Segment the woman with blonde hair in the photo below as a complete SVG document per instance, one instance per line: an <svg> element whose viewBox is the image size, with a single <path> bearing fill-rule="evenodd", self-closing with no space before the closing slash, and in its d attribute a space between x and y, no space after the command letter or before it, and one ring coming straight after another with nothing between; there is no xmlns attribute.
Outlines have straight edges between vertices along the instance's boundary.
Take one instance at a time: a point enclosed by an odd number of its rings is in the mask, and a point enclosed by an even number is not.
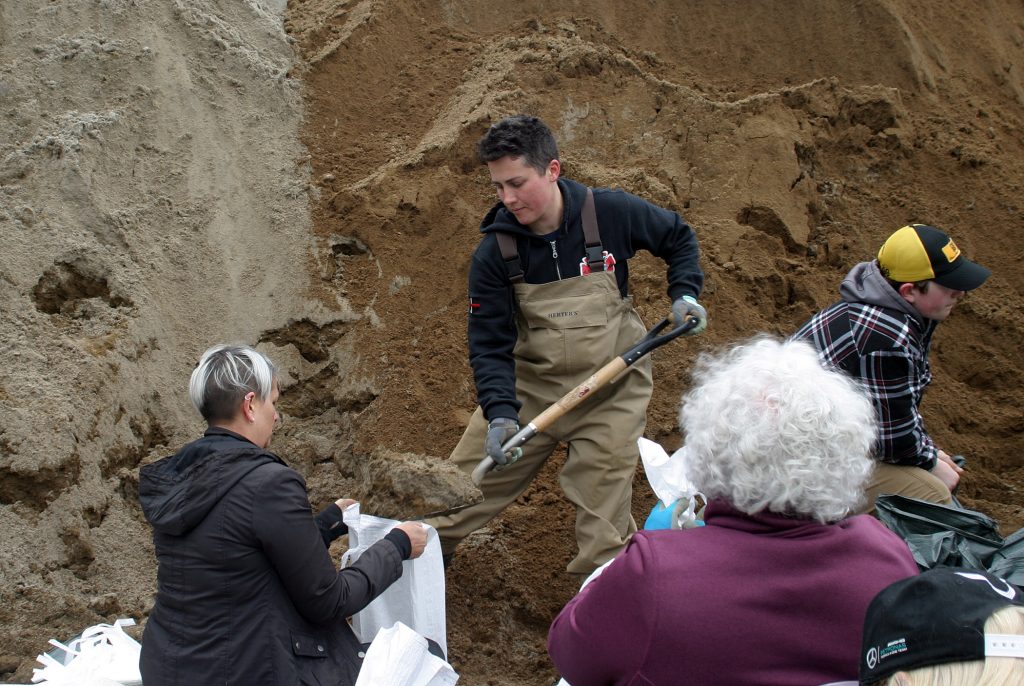
<svg viewBox="0 0 1024 686"><path fill-rule="evenodd" d="M869 605L863 635L860 683L873 686L1002 686L1008 684L1024 684L1024 600L1019 589L1000 578L980 570L939 567L891 585L880 593Z"/></svg>

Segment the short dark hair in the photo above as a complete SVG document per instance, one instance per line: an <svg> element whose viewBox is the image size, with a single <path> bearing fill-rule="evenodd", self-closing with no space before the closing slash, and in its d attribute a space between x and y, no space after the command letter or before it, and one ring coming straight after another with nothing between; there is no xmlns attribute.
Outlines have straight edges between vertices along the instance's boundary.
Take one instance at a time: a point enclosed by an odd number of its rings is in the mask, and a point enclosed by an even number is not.
<svg viewBox="0 0 1024 686"><path fill-rule="evenodd" d="M925 280L913 282L901 282L886 278L886 280L892 288L898 292L903 283L911 283L918 292L926 293L932 280Z"/></svg>
<svg viewBox="0 0 1024 686"><path fill-rule="evenodd" d="M551 131L545 123L537 117L522 114L508 117L492 125L477 144L478 158L484 163L495 161L507 156L523 158L526 163L541 173L545 171L551 160L557 160L559 156L557 144Z"/></svg>

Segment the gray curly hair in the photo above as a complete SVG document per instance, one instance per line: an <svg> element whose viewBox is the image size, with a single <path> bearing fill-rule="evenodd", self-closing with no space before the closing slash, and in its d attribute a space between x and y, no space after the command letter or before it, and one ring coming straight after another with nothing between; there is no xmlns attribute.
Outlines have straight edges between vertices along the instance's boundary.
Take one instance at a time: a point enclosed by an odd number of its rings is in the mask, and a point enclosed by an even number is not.
<svg viewBox="0 0 1024 686"><path fill-rule="evenodd" d="M779 341L762 335L717 355L703 354L698 358L694 371L695 386L684 396L679 420L686 441L683 450L685 473L698 490L711 498L721 498L747 514L764 511L808 517L824 523L840 520L862 502L864 485L873 468L872 452L877 432L872 404L854 381L840 373L823 369L813 348L804 341Z"/></svg>

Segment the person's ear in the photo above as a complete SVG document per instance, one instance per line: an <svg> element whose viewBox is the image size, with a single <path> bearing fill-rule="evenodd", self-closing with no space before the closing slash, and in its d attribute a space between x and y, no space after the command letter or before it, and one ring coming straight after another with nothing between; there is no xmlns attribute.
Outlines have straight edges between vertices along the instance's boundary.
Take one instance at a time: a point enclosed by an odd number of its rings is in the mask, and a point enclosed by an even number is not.
<svg viewBox="0 0 1024 686"><path fill-rule="evenodd" d="M913 303L918 290L913 283L904 283L899 286L898 292L902 298L908 302Z"/></svg>
<svg viewBox="0 0 1024 686"><path fill-rule="evenodd" d="M547 179L551 181L557 181L560 175L560 160L554 159L549 162L546 172Z"/></svg>
<svg viewBox="0 0 1024 686"><path fill-rule="evenodd" d="M255 419L255 412L253 406L255 398L255 392L248 392L243 399L243 411L247 419L252 423Z"/></svg>

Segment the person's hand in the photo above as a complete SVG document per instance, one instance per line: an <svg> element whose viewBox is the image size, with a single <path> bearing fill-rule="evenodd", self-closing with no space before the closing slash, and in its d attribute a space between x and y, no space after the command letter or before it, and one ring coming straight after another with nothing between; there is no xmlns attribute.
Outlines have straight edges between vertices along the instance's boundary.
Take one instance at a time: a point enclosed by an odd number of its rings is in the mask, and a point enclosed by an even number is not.
<svg viewBox="0 0 1024 686"><path fill-rule="evenodd" d="M347 498L342 498L335 501L335 503L343 512L349 507L357 502L355 499Z"/></svg>
<svg viewBox="0 0 1024 686"><path fill-rule="evenodd" d="M659 499L647 518L643 527L644 530L652 530L673 529L678 528L678 515L679 509L682 504L682 499L678 499L668 505Z"/></svg>
<svg viewBox="0 0 1024 686"><path fill-rule="evenodd" d="M696 299L691 296L684 296L674 301L672 308L672 318L675 328L683 325L688 317L693 317L698 320L698 324L683 335L689 336L699 334L705 330L707 326L707 313L705 308L698 303Z"/></svg>
<svg viewBox="0 0 1024 686"><path fill-rule="evenodd" d="M704 525L703 521L696 518L690 508L696 506L692 499L683 497L667 504L660 500L655 505L645 522L643 528L645 530L672 529L690 528ZM686 515L685 522L682 518Z"/></svg>
<svg viewBox="0 0 1024 686"><path fill-rule="evenodd" d="M931 469L931 473L942 481L947 487L951 493L956 489L960 479L960 473L953 468L949 463L941 458L936 460L935 466Z"/></svg>
<svg viewBox="0 0 1024 686"><path fill-rule="evenodd" d="M502 445L519 431L519 426L516 420L504 417L497 417L489 423L485 443L485 452L498 466L516 462L522 455L522 448L516 448L505 453L502 449Z"/></svg>
<svg viewBox="0 0 1024 686"><path fill-rule="evenodd" d="M947 463L959 475L964 471L962 467L955 462L952 457L942 450L938 448L937 453L938 459L943 461Z"/></svg>
<svg viewBox="0 0 1024 686"><path fill-rule="evenodd" d="M413 559L419 557L424 552L427 540L427 528L420 522L405 522L394 527L401 530L408 536L412 546L412 550L409 559Z"/></svg>

